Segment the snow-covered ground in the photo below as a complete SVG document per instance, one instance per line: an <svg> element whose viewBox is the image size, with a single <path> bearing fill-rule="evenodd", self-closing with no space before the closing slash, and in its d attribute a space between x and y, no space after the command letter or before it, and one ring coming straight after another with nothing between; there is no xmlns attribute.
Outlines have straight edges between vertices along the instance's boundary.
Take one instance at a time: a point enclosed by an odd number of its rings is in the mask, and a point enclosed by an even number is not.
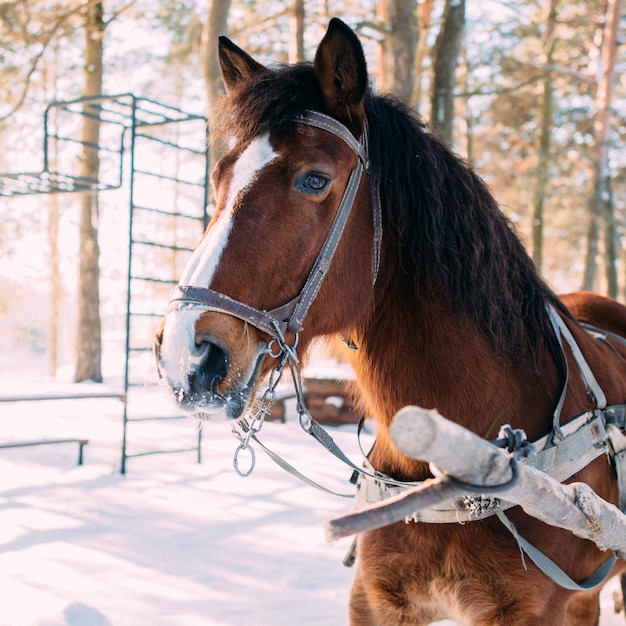
<svg viewBox="0 0 626 626"><path fill-rule="evenodd" d="M0 441L56 437L89 437L84 466L77 466L76 444L0 450L0 626L220 626L347 625L347 602L353 571L341 565L351 540L329 544L324 540L323 522L350 510L352 502L318 492L285 473L259 450L255 472L244 480L232 470L232 456L236 443L223 423L205 425L202 464L195 463L193 454L161 455L130 459L124 477L119 472L122 409L120 401L108 399L0 404ZM266 423L261 440L321 483L346 492L349 473L292 422L285 424ZM192 445L197 425L186 420L179 422L136 424L130 432L129 448L139 451L146 441L167 448ZM612 592L618 587L614 581L604 593L601 626L624 626L624 617L613 614ZM357 459L358 455L353 427L330 429L339 443Z"/></svg>

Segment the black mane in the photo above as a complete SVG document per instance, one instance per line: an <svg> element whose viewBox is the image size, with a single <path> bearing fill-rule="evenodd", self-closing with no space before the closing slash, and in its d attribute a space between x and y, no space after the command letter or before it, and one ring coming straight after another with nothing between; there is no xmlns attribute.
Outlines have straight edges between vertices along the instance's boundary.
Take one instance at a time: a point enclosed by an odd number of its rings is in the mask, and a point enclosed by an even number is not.
<svg viewBox="0 0 626 626"><path fill-rule="evenodd" d="M399 266L414 281L417 299L421 283L436 283L444 297L471 321L479 325L499 351L517 354L530 350L537 356L542 343L548 336L551 352L557 351L545 306L547 302L563 310L559 300L540 277L508 220L501 211L485 184L468 165L433 135L414 111L392 96L380 96L368 91L364 100L370 133L370 155L374 174L379 177L384 218L384 233L397 249ZM269 130L273 136L284 136L292 131L295 117L308 109L323 111L322 95L316 82L311 64L304 63L259 71L227 95L219 109L217 126L221 134L251 138Z"/></svg>
<svg viewBox="0 0 626 626"><path fill-rule="evenodd" d="M393 238L402 268L411 273L417 287L426 282L435 282L449 302L481 327L498 348L537 351L544 337L554 337L546 309L547 302L563 310L557 297L541 278L508 219L502 212L482 179L461 159L432 134L414 111L394 97L371 95L366 104L373 158L380 173L382 202L385 209L386 235Z"/></svg>

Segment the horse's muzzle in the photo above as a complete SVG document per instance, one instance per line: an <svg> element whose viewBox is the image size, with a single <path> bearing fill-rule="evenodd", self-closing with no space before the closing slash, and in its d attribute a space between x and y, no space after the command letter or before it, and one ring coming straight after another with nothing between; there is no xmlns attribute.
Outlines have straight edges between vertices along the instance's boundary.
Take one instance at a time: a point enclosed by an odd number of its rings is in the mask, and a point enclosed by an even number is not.
<svg viewBox="0 0 626 626"><path fill-rule="evenodd" d="M239 419L253 400L261 373L263 358L265 354L265 343L240 320L223 314L195 309L170 311L163 322L155 339L155 353L159 375L164 385L170 389L177 404L183 410L206 418L221 415L230 420Z"/></svg>

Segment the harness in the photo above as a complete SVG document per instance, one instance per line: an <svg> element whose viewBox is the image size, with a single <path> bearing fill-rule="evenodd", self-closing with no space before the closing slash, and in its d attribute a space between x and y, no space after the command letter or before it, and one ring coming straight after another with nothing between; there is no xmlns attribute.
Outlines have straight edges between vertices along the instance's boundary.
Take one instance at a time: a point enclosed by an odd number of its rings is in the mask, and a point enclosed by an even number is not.
<svg viewBox="0 0 626 626"><path fill-rule="evenodd" d="M565 370L565 381L553 415L553 431L529 445L523 436L512 446L505 438L507 428L503 427L496 442L503 447L508 447L511 452L522 446L532 446L533 454L520 457L519 461L547 474L559 482L565 481L601 455L613 457L617 470L621 510L626 512L626 438L620 431L626 429L626 404L606 407L606 397L568 327L552 307L548 306L548 313L561 348ZM417 512L406 521L437 523L463 523L486 518L499 511L506 510L516 505L490 497L468 497L444 502L434 507ZM569 371L563 350L563 341L569 345L587 390L587 395L595 401L596 409L584 413L560 426L560 419L569 380ZM409 489L419 486L421 482L408 482L401 485L387 483L384 474L378 472L379 480L371 480L366 474L357 481L357 508L395 496ZM601 330L595 329L596 334L602 334Z"/></svg>
<svg viewBox="0 0 626 626"><path fill-rule="evenodd" d="M602 455L613 461L617 477L620 510L626 513L626 437L623 432L626 428L626 404L606 406L606 397L568 327L552 306L548 306L548 313L560 347L566 374L561 394L553 415L553 431L531 444L525 441L524 431L513 431L507 426L502 428L496 443L514 453L516 449L532 449L533 453L521 455L515 459L545 473L561 483ZM517 505L490 495L468 496L446 501L432 507L418 511L406 518L404 522L441 523L467 523L496 515L517 541L522 555L526 554L545 574L562 587L577 591L589 590L599 586L608 578L617 559L615 555L604 561L585 582L577 583L551 560L520 536L505 511ZM586 387L588 397L595 401L596 409L582 414L561 426L560 417L566 394L569 378L569 370L563 347L564 341L568 344ZM379 478L372 480L370 474L361 474L357 480L356 510L394 497L423 483L414 482L398 485L387 482L386 475L377 472ZM608 337L626 345L626 340L586 324L586 330L605 342ZM494 488L485 488L484 493L494 493ZM518 439L511 445L511 440L516 434ZM475 485L474 493L482 489ZM366 458L365 464L374 469Z"/></svg>
<svg viewBox="0 0 626 626"><path fill-rule="evenodd" d="M304 402L300 366L296 351L299 332L327 273L344 231L364 172L370 176L373 235L373 285L379 270L382 235L382 213L378 180L373 179L368 152L368 128L366 123L361 139L357 140L345 126L333 118L315 111L307 111L293 121L329 131L343 140L357 155L358 161L350 176L329 232L300 293L290 301L269 311L261 310L209 288L180 284L171 295L170 309L196 307L230 314L254 326L272 337L265 352L278 360L257 411L249 420L243 419L232 427L240 442L234 457L235 470L242 476L250 475L254 467L255 457L250 442L254 441L280 466L309 484L328 492L334 493L303 475L260 442L257 436L272 405L276 388L285 366L289 367L294 382L300 425L330 452L353 470L353 482L357 485L356 502L358 508L395 496L421 483L396 480L376 470L365 457L363 466L358 466L349 459L332 438L311 416ZM626 405L606 406L606 398L568 327L554 309L549 305L548 313L561 348L565 373L565 382L554 413L552 432L532 444L537 452L520 460L562 482L602 455L612 458L617 472L620 508L626 513L626 437L622 432L626 427ZM584 583L578 585L552 562L521 538L504 512L515 505L491 496L467 496L415 513L405 522L464 523L497 515L514 536L523 551L549 576L562 586L572 589L589 589L601 583L611 571L615 556L608 560ZM594 400L596 407L561 426L560 419L569 380L569 371L563 341L568 344L587 389L588 396ZM249 469L243 472L239 466L239 454L247 450L251 458ZM623 339L597 329L590 329L595 333L626 343ZM294 333L293 344L286 343L286 332ZM349 497L353 494L335 494ZM349 556L344 563L351 564Z"/></svg>

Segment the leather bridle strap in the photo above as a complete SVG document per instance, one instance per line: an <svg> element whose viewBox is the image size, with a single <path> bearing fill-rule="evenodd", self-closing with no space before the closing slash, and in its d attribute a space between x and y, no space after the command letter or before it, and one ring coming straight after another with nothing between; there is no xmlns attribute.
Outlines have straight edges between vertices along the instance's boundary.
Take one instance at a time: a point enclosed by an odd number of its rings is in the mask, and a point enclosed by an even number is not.
<svg viewBox="0 0 626 626"><path fill-rule="evenodd" d="M304 113L294 118L294 121L325 130L334 134L343 140L357 155L367 171L369 170L368 139L368 131L366 123L361 142L357 140L348 128L337 120L325 114L313 110L309 110Z"/></svg>
<svg viewBox="0 0 626 626"><path fill-rule="evenodd" d="M301 332L303 323L327 273L342 236L358 191L363 171L369 172L368 143L368 129L366 123L361 141L357 140L345 126L333 118L315 111L308 111L297 117L294 121L322 129L332 133L342 139L359 157L359 161L351 173L331 227L312 269L300 293L290 302L269 311L260 310L209 288L195 286L179 285L174 291L170 300L170 310L184 307L199 306L212 310L228 313L245 321L274 337L283 338L287 330L296 333ZM374 231L374 283L377 275L380 255L380 240L382 236L380 200L377 186L372 191L372 204Z"/></svg>
<svg viewBox="0 0 626 626"><path fill-rule="evenodd" d="M294 332L302 331L302 324L313 302L330 267L331 262L339 244L352 208L360 182L363 170L363 163L360 159L357 166L350 174L345 191L326 239L301 292L294 311L289 320L288 329Z"/></svg>
<svg viewBox="0 0 626 626"><path fill-rule="evenodd" d="M283 336L287 328L287 321L295 308L296 300L293 300L286 304L269 312L257 309L219 292L207 288L192 286L179 286L174 289L170 299L169 311L186 308L199 307L209 311L226 312L250 324L274 337L278 335Z"/></svg>
<svg viewBox="0 0 626 626"><path fill-rule="evenodd" d="M298 121L332 132L343 139L358 155L366 173L370 176L371 202L374 247L373 258L373 284L375 286L379 270L383 231L382 224L382 208L380 196L380 187L379 180L374 180L371 170L369 156L369 131L366 119L362 142L358 142L347 128L336 120L325 115L314 111L307 111L305 119L297 118Z"/></svg>

